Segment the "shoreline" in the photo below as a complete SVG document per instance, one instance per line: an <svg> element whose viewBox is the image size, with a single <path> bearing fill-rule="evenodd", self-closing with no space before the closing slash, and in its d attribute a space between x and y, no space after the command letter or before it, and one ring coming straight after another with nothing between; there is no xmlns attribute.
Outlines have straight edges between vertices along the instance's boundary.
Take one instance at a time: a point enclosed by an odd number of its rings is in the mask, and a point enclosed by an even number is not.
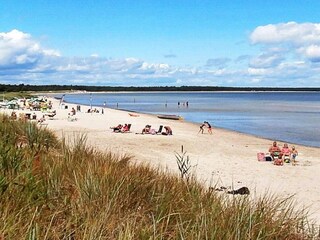
<svg viewBox="0 0 320 240"><path fill-rule="evenodd" d="M117 107L118 100L112 98L105 95L105 97L99 95L93 96L94 101L93 105L103 108L103 99L107 100L109 108L140 113L146 110L145 114L151 114L155 115L160 114L172 114L181 115L184 119L197 124L202 124L203 120L209 120L216 127L250 135L265 139L274 140L296 144L308 147L313 147L320 148L318 135L313 129L317 126L313 122L310 127L305 128L294 119L292 125L286 126L285 123L284 118L290 116L282 114L279 118L279 120L268 117L264 120L260 119L251 126L250 121L256 121L250 114L244 114L244 121L237 119L233 121L234 115L229 113L231 111L227 105L225 109L221 107L216 108L221 111L225 111L226 117L225 119L217 117L219 113L214 111L202 112L200 109L200 115L197 114L198 110L196 110L191 106L190 111L185 111L179 108L174 109L174 106L171 101L168 106L168 112L166 108L161 108L161 96L157 101L157 105L155 109L151 109L149 104L145 106L140 104L133 105L130 93L128 91L128 102L125 102L120 95L119 107ZM70 103L79 104L90 105L89 98L89 93L81 94L81 102L77 101L76 93L72 93L67 98L67 94L64 100ZM272 130L270 123L274 120L277 128L279 128L280 132ZM249 99L255 95L248 92L243 92L238 95L241 99L240 95L248 93ZM300 118L304 119L301 113L296 116ZM310 108L311 113L315 114L314 109ZM319 116L314 116L316 120L313 121L314 122L319 119ZM273 112L268 116L276 116ZM142 98L142 100L143 104L146 98ZM179 100L179 94L175 97ZM262 114L259 110L256 114ZM267 101L268 101L270 97L266 97ZM312 121L312 117L310 119L310 124ZM100 95L104 95L103 91ZM275 113L280 110L278 108ZM135 99L139 98L137 95ZM293 127L297 125L300 127ZM284 130L288 128L287 132ZM255 108L259 107L258 104ZM292 117L296 120L295 116ZM135 95L137 93L131 93ZM257 111L254 108L253 111ZM288 114L292 114L290 111Z"/></svg>
<svg viewBox="0 0 320 240"><path fill-rule="evenodd" d="M258 135L239 131L232 129L225 128L221 127L213 126L214 128L229 131L251 136L271 141L285 142L291 145L295 145L307 147L316 148L320 149L320 146L316 146L308 145L301 143L297 143L288 141L284 141L279 139L274 139L263 136ZM158 117L156 116L160 114L154 113L146 113L133 110L123 109L125 108L119 108L105 107L102 105L92 105L92 108L105 108L122 111L143 114ZM84 104L74 103L66 101L63 102L66 103L74 105L78 105L88 107L90 107L90 104ZM199 126L203 122L196 122L185 120L183 121L188 122ZM87 92L90 93L97 93L95 92ZM60 100L55 98L51 96L53 98L57 100ZM132 93L130 92L123 92L126 93ZM78 93L71 93L74 94L80 94ZM105 93L109 93L107 92L102 92ZM218 92L222 92L224 91L220 91ZM240 93L242 93L241 90ZM246 91L249 92L251 91ZM133 92L136 93L138 92Z"/></svg>
<svg viewBox="0 0 320 240"><path fill-rule="evenodd" d="M198 133L200 124L185 121L160 119L155 115L140 113L138 118L129 116L130 111L104 108L104 114L96 113L76 112L77 121L68 121L68 114L72 108L79 104L67 103L69 109L59 108L59 101L50 96L57 114L54 120L46 119L45 126L54 131L59 138L64 137L71 139L80 134L86 134L88 144L102 151L110 151L115 154L125 154L133 156L132 161L158 167L172 173L179 173L176 161L176 152L181 153L181 145L186 150L191 162L192 170L198 180L208 187L213 186L237 189L244 186L249 188L253 199L267 194L275 194L281 197L293 197L298 208L308 207L311 214L310 218L320 222L320 190L318 186L320 179L320 148L312 147L294 144L299 152L298 160L299 165L295 166L288 164L281 166L276 166L268 162L257 162L257 152L267 152L272 140L259 137L226 129L213 127L213 135L208 134L205 128L205 134ZM169 125L173 131L173 136L134 134L140 133L145 124L149 124L158 131L159 125ZM131 133L113 133L110 127L118 125L120 123L132 123ZM82 111L89 106L81 105ZM277 142L281 148L284 142ZM35 112L40 116L40 112Z"/></svg>

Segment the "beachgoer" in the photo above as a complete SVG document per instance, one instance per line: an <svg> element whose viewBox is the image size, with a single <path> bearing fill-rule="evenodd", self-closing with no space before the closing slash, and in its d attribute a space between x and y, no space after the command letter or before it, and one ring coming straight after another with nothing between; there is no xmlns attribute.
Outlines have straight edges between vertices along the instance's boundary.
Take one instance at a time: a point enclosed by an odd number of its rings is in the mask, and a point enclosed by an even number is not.
<svg viewBox="0 0 320 240"><path fill-rule="evenodd" d="M142 130L142 134L149 134L151 129L151 125L146 125Z"/></svg>
<svg viewBox="0 0 320 240"><path fill-rule="evenodd" d="M212 126L208 123L210 122L204 121L204 125L205 123L208 129L208 133L212 134Z"/></svg>
<svg viewBox="0 0 320 240"><path fill-rule="evenodd" d="M165 135L172 135L172 129L168 126L164 126L165 131L164 134Z"/></svg>
<svg viewBox="0 0 320 240"><path fill-rule="evenodd" d="M298 156L298 152L295 147L296 146L292 146L291 153L291 157L290 158L294 165L296 162L296 157Z"/></svg>
<svg viewBox="0 0 320 240"><path fill-rule="evenodd" d="M71 116L72 116L76 115L76 111L74 107L72 107L71 112Z"/></svg>
<svg viewBox="0 0 320 240"><path fill-rule="evenodd" d="M198 134L199 133L201 132L203 135L204 129L203 129L205 126L205 124L201 124L200 127Z"/></svg>
<svg viewBox="0 0 320 240"><path fill-rule="evenodd" d="M110 129L113 129L113 132L120 132L123 127L123 125L122 124L118 124L118 125L114 127L110 127Z"/></svg>
<svg viewBox="0 0 320 240"><path fill-rule="evenodd" d="M125 132L129 131L129 127L128 124L126 124L122 127L121 132Z"/></svg>
<svg viewBox="0 0 320 240"><path fill-rule="evenodd" d="M273 160L275 158L273 157L278 157L280 155L281 151L281 149L277 146L277 142L275 140L270 148L269 147L269 152Z"/></svg>
<svg viewBox="0 0 320 240"><path fill-rule="evenodd" d="M282 157L285 161L286 162L290 162L290 160L291 150L289 148L287 143L284 143L284 145L282 149L281 150L281 154L280 152L279 158L282 159Z"/></svg>

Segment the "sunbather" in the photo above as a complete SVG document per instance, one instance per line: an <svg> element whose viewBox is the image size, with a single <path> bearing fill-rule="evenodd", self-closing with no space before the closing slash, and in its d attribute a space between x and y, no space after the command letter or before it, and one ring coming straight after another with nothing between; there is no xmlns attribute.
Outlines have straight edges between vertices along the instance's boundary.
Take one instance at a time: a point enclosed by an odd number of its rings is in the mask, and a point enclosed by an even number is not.
<svg viewBox="0 0 320 240"><path fill-rule="evenodd" d="M274 159L274 158L279 156L281 152L281 149L277 146L277 142L275 141L274 141L272 146L269 148L269 152L273 159Z"/></svg>
<svg viewBox="0 0 320 240"><path fill-rule="evenodd" d="M172 129L168 126L164 126L165 132L163 132L163 135L172 135Z"/></svg>
<svg viewBox="0 0 320 240"><path fill-rule="evenodd" d="M118 126L112 127L109 128L114 130L112 131L114 132L120 132L123 127L123 125L122 124L118 124Z"/></svg>
<svg viewBox="0 0 320 240"><path fill-rule="evenodd" d="M290 160L291 150L289 148L287 143L286 142L281 150L281 154L280 152L279 158L287 161L290 162Z"/></svg>
<svg viewBox="0 0 320 240"><path fill-rule="evenodd" d="M122 127L121 132L129 132L130 130L131 124L126 124Z"/></svg>
<svg viewBox="0 0 320 240"><path fill-rule="evenodd" d="M74 107L72 107L70 114L72 116L76 115L76 111Z"/></svg>
<svg viewBox="0 0 320 240"><path fill-rule="evenodd" d="M151 129L151 125L146 125L142 130L142 134L149 134Z"/></svg>

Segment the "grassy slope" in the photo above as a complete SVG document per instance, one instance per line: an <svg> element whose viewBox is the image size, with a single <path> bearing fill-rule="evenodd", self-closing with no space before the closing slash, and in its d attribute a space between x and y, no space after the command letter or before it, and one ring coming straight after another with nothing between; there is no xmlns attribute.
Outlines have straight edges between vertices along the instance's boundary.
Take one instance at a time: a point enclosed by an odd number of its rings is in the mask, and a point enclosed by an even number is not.
<svg viewBox="0 0 320 240"><path fill-rule="evenodd" d="M246 197L230 196L205 189L193 179L187 182L179 178L151 168L147 166L132 164L128 156L116 156L111 153L103 153L85 145L85 136L80 136L73 143L59 142L49 130L38 128L35 124L15 121L11 121L8 117L0 115L0 238L11 239L165 239L306 239L314 234L308 226L304 215L294 213L289 199L284 201L270 195L253 202Z"/></svg>

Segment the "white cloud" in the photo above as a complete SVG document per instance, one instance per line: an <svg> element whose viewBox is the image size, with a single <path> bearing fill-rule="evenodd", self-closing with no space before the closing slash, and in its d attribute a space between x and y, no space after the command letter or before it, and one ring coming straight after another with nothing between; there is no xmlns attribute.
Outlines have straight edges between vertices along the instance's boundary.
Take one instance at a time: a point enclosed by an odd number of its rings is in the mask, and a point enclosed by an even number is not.
<svg viewBox="0 0 320 240"><path fill-rule="evenodd" d="M310 45L312 46L308 46L305 50L305 53L306 57L312 61L316 62L320 62L320 46L318 45Z"/></svg>
<svg viewBox="0 0 320 240"><path fill-rule="evenodd" d="M59 53L57 51L49 49L42 49L38 43L32 39L30 35L17 30L13 30L7 33L1 32L0 35L0 69L11 68L20 68L18 67L26 68L31 67L40 59L44 56L59 56Z"/></svg>
<svg viewBox="0 0 320 240"><path fill-rule="evenodd" d="M40 43L29 34L16 30L6 33L0 33L0 83L50 84L64 84L141 86L168 85L205 85L228 86L320 86L320 64L316 63L320 61L320 40L318 43L315 24L308 24L309 28L313 27L314 31L309 37L302 36L301 24L286 23L274 25L262 26L255 29L251 36L251 41L262 46L259 53L254 56L245 54L233 60L228 58L210 58L203 67L188 66L182 67L170 65L166 63L157 63L149 62L133 57L121 59L104 58L95 53L87 57L62 57L57 50L43 48ZM233 64L237 64L236 68L232 69ZM301 38L310 40L303 42ZM277 32L273 36L271 32ZM300 35L301 39L295 39Z"/></svg>
<svg viewBox="0 0 320 240"><path fill-rule="evenodd" d="M254 44L260 44L270 49L276 46L280 49L285 49L288 53L295 54L297 58L305 58L313 62L320 62L320 23L303 23L289 22L287 23L271 24L257 27L250 35L251 42Z"/></svg>
<svg viewBox="0 0 320 240"><path fill-rule="evenodd" d="M320 43L320 23L301 23L301 24L294 22L289 22L287 23L271 24L257 27L252 33L250 37L251 41L255 44L260 43L264 44L279 43L285 43L283 42L291 43L299 45L309 44Z"/></svg>

